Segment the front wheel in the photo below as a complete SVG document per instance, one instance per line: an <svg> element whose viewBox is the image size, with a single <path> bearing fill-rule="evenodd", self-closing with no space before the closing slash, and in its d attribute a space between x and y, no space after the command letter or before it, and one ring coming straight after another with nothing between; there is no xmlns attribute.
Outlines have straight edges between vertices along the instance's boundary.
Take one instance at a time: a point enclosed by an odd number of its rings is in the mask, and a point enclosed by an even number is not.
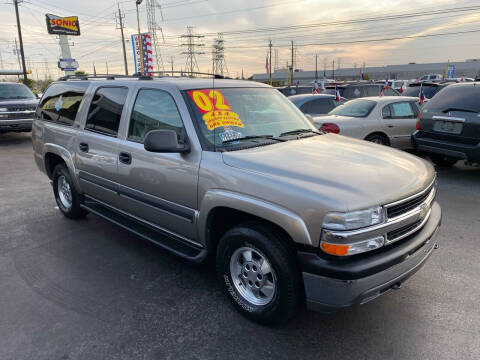
<svg viewBox="0 0 480 360"><path fill-rule="evenodd" d="M388 139L384 136L380 134L371 134L364 139L367 141L369 141L378 144L388 146L389 144L389 143Z"/></svg>
<svg viewBox="0 0 480 360"><path fill-rule="evenodd" d="M222 238L218 246L216 262L217 274L222 286L236 308L247 317L262 324L281 323L293 316L298 306L302 289L293 249L284 235L274 228L260 223L250 223L235 227L226 233Z"/></svg>
<svg viewBox="0 0 480 360"><path fill-rule="evenodd" d="M454 158L442 155L432 154L431 153L430 158L434 164L435 164L438 166L445 167L449 167L454 165L458 160Z"/></svg>

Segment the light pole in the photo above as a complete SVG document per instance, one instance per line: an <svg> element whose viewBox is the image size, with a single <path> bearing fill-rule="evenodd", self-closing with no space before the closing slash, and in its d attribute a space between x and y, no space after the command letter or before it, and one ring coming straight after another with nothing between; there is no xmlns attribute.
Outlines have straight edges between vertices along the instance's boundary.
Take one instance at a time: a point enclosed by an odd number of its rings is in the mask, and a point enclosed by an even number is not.
<svg viewBox="0 0 480 360"><path fill-rule="evenodd" d="M139 10L138 6L142 3L143 0L136 0L136 9L137 19L138 33L139 53L140 73L142 76L144 72L143 65L143 57L142 42L140 28Z"/></svg>

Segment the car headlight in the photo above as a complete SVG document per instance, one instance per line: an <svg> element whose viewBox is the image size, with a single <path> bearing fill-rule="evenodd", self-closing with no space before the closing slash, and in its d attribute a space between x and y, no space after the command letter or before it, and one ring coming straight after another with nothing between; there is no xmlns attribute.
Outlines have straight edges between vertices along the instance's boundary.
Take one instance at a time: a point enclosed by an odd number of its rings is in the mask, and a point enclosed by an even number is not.
<svg viewBox="0 0 480 360"><path fill-rule="evenodd" d="M368 209L349 212L330 212L325 215L323 222L323 228L330 230L352 230L383 223L385 219L385 213L383 207L377 207Z"/></svg>

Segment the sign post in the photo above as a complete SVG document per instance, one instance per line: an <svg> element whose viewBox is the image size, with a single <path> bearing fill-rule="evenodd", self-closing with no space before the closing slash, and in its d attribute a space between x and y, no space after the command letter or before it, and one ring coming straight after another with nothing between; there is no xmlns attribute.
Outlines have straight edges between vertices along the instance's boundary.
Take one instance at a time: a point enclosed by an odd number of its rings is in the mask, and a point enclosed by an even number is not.
<svg viewBox="0 0 480 360"><path fill-rule="evenodd" d="M61 51L61 57L58 63L59 68L65 71L65 75L73 75L78 67L78 62L72 58L67 36L80 36L80 29L78 17L74 16L66 17L61 17L51 14L46 14L47 30L49 34L59 35L59 44Z"/></svg>

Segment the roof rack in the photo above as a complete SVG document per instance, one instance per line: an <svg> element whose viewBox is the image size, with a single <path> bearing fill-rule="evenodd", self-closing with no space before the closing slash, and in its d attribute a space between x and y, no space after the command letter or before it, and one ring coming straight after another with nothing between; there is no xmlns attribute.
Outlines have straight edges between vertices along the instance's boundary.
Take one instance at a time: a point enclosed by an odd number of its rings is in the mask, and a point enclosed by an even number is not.
<svg viewBox="0 0 480 360"><path fill-rule="evenodd" d="M128 79L149 80L153 80L153 77L144 75L141 75L136 73L136 74L131 75L113 74L107 74L85 75L67 75L59 78L58 81L78 80L101 79L109 80L122 79Z"/></svg>

